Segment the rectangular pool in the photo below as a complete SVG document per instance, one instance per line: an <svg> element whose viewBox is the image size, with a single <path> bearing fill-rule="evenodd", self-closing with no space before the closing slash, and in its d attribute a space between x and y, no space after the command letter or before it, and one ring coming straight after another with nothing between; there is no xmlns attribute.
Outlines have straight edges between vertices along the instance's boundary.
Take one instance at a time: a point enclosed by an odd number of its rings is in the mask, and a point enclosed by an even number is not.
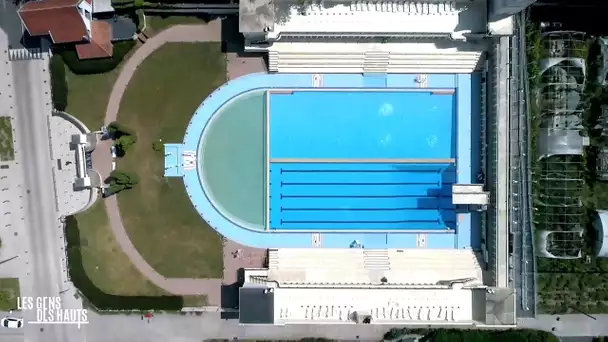
<svg viewBox="0 0 608 342"><path fill-rule="evenodd" d="M456 137L455 92L409 91L357 91L341 90L319 91L308 90L272 92L268 94L269 194L268 216L269 230L339 231L344 230L388 231L397 230L422 231L442 231L456 229L456 214L451 198L451 187L456 181Z"/></svg>
<svg viewBox="0 0 608 342"><path fill-rule="evenodd" d="M455 95L448 93L437 94L432 92L386 91L296 91L289 93L270 93L269 98L269 130L270 158L296 158L307 159L342 158L361 159L372 158L411 159L422 158L431 159L455 157Z"/></svg>

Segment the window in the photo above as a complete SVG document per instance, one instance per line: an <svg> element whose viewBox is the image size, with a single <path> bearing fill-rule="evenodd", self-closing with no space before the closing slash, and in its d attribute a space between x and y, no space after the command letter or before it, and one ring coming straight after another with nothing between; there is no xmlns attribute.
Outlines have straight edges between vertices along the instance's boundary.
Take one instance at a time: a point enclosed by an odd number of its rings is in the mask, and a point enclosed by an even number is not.
<svg viewBox="0 0 608 342"><path fill-rule="evenodd" d="M92 13L87 10L84 10L85 14L85 16L88 20L92 20L91 14Z"/></svg>

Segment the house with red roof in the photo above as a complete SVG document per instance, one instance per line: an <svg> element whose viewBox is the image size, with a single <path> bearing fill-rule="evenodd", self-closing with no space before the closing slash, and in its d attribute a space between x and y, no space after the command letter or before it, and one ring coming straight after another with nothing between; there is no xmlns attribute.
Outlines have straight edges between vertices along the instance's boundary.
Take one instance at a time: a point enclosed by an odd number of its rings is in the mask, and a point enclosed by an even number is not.
<svg viewBox="0 0 608 342"><path fill-rule="evenodd" d="M98 20L93 17L93 0L40 0L27 2L18 10L18 14L25 29L31 36L48 38L54 44L74 44L79 59L111 58L113 54L112 36L113 37L111 21L105 20Z"/></svg>

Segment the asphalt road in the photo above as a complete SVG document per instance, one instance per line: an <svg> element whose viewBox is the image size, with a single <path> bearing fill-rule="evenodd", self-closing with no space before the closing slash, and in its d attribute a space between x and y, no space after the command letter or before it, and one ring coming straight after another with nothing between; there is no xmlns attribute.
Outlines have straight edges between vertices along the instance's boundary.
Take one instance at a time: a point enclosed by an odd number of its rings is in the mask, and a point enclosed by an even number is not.
<svg viewBox="0 0 608 342"><path fill-rule="evenodd" d="M18 6L14 0L0 0L0 27L7 35L8 39L7 44L13 48L17 48L22 47L21 43L22 33L22 26L19 18L17 14L17 10Z"/></svg>
<svg viewBox="0 0 608 342"><path fill-rule="evenodd" d="M65 286L62 270L61 236L63 232L59 225L59 218L56 210L48 125L47 117L51 114L48 104L50 88L48 82L48 61L37 60L12 62L13 89L15 96L16 119L14 123L18 167L22 168L23 182L22 190L25 201L25 224L27 228L28 252L27 274L20 279L23 296L42 297L58 297ZM53 324L39 325L25 324L24 329L26 341L37 342L60 342L83 341L84 337L75 326ZM36 320L36 310L27 310L22 313L26 322Z"/></svg>

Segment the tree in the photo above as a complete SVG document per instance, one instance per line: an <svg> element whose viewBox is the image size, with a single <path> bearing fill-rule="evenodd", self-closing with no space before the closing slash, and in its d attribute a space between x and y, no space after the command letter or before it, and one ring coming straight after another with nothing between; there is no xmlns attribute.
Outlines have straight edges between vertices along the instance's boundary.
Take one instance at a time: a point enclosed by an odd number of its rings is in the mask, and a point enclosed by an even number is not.
<svg viewBox="0 0 608 342"><path fill-rule="evenodd" d="M130 147L136 143L137 139L138 138L134 135L122 135L116 140L115 141L115 145L119 156L123 156Z"/></svg>
<svg viewBox="0 0 608 342"><path fill-rule="evenodd" d="M139 182L139 178L137 174L131 172L127 172L118 170L114 170L106 180L106 184L109 185L108 189L109 193L114 194L126 189L130 189L136 186Z"/></svg>
<svg viewBox="0 0 608 342"><path fill-rule="evenodd" d="M116 121L114 121L109 124L108 123L107 129L108 133L112 136L113 139L118 139L122 136L128 135L132 135L135 136L135 132L129 128Z"/></svg>
<svg viewBox="0 0 608 342"><path fill-rule="evenodd" d="M115 141L115 145L117 152L118 156L122 157L130 147L136 143L137 137L134 131L127 127L121 124L116 121L112 121L107 127L107 130L111 138Z"/></svg>

